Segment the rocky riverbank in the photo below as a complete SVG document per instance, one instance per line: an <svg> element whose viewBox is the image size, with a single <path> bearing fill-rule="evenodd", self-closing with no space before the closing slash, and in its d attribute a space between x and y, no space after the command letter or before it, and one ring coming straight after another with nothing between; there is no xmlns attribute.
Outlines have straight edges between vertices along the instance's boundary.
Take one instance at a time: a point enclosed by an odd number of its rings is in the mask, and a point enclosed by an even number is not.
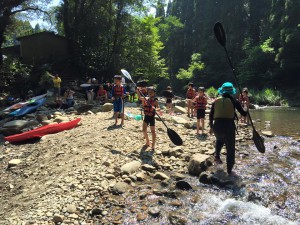
<svg viewBox="0 0 300 225"><path fill-rule="evenodd" d="M198 175L212 165L211 157L214 151L214 137L209 135L199 137L195 136L195 119L191 120L184 115L172 116L164 113L163 118L170 127L178 132L184 141L184 146L176 147L171 143L161 122L156 121L157 141L157 148L153 151L145 147L141 129L141 122L127 117L124 128L113 126L112 112L100 112L95 111L77 115L72 112L65 114L58 112L52 114L52 120L67 120L78 117L82 117L82 122L77 128L59 133L45 136L40 141L17 145L3 143L0 155L1 180L0 185L0 224L122 224L126 218L126 214L130 213L134 221L146 221L148 217L158 217L162 213L169 213L160 211L159 205L164 204L165 198L171 200L167 203L177 208L181 203L176 198L185 191L176 188L176 181L185 179L188 173ZM247 128L240 128L237 140L241 145L252 138ZM169 214L169 223L174 224L185 224L184 213ZM127 198L137 194L141 207L137 207L134 203L125 201ZM139 108L127 106L126 111L135 114L140 114ZM249 155L248 151L242 150L237 153L245 156ZM151 202L146 196L156 196ZM197 201L197 194L193 201Z"/></svg>

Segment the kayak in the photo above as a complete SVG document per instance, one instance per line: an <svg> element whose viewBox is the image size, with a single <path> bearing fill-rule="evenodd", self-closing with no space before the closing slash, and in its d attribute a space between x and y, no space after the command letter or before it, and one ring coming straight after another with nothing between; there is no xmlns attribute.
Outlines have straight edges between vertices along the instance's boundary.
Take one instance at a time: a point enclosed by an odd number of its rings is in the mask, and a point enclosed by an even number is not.
<svg viewBox="0 0 300 225"><path fill-rule="evenodd" d="M37 100L44 98L48 95L47 94L43 94L43 95L36 96L24 102L19 102L3 110L3 112L6 112L16 110L25 106L36 101Z"/></svg>
<svg viewBox="0 0 300 225"><path fill-rule="evenodd" d="M79 118L76 119L69 122L64 122L57 124L51 124L44 126L40 127L36 129L19 134L8 136L3 139L6 141L8 141L12 143L24 141L42 137L48 134L52 134L60 132L65 130L69 130L72 129L77 126L81 119Z"/></svg>
<svg viewBox="0 0 300 225"><path fill-rule="evenodd" d="M92 86L92 84L86 83L82 84L79 86L82 87L85 88L83 87L88 87Z"/></svg>
<svg viewBox="0 0 300 225"><path fill-rule="evenodd" d="M38 108L44 104L46 100L46 98L41 98L43 99L39 99L31 103L8 114L11 116L20 117L21 117L29 113L35 112Z"/></svg>

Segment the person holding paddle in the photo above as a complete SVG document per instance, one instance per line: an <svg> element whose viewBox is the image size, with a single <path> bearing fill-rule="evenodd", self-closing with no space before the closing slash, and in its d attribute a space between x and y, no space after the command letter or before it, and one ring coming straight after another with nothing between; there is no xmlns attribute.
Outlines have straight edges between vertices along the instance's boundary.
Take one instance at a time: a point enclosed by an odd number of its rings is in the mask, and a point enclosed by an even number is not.
<svg viewBox="0 0 300 225"><path fill-rule="evenodd" d="M158 103L156 96L155 98L156 91L154 87L148 87L148 96L150 97L142 97L140 93L140 91L138 91L138 94L139 98L142 102L145 116L144 115L143 127L143 131L144 137L146 140L146 146L150 146L150 143L149 138L147 133L147 129L148 125L150 125L151 135L152 133L152 138L151 149L154 150L155 148L156 137L155 126L155 112L156 110L160 111Z"/></svg>
<svg viewBox="0 0 300 225"><path fill-rule="evenodd" d="M210 130L210 134L214 133L216 137L215 156L215 164L221 164L222 162L220 156L221 150L224 144L226 145L227 155L226 162L227 160L227 171L229 175L235 175L232 171L233 167L235 163L235 133L236 129L235 125L234 120L236 116L235 110L236 108L241 115L246 116L247 112L243 110L241 105L235 98L230 95L236 95L236 90L231 82L225 82L218 90L219 96L212 105L211 110L209 116Z"/></svg>
<svg viewBox="0 0 300 225"><path fill-rule="evenodd" d="M112 88L112 97L114 109L115 125L114 123L115 127L117 125L119 113L121 114L121 126L124 126L124 98L126 94L126 89L121 83L122 77L119 75L115 75L114 78L114 85Z"/></svg>

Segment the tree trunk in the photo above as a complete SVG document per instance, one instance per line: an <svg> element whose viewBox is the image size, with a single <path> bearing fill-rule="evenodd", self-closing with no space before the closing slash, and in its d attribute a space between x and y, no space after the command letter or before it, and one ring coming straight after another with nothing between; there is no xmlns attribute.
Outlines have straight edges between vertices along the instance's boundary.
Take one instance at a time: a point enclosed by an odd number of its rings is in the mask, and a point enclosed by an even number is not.
<svg viewBox="0 0 300 225"><path fill-rule="evenodd" d="M7 10L5 11L4 11L2 16L0 16L0 65L3 65L3 61L2 46L4 44L5 40L4 33L8 25L9 25L10 20L9 18L10 14Z"/></svg>

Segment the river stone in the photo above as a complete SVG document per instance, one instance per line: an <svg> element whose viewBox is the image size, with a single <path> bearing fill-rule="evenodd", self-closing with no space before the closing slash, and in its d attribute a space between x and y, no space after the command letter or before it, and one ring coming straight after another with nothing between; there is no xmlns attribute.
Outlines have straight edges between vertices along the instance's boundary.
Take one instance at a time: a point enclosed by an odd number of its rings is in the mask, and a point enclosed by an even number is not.
<svg viewBox="0 0 300 225"><path fill-rule="evenodd" d="M54 215L52 221L55 223L62 223L64 219L64 216L62 215Z"/></svg>
<svg viewBox="0 0 300 225"><path fill-rule="evenodd" d="M69 213L75 213L76 211L76 206L72 204L71 204L66 207L66 211Z"/></svg>
<svg viewBox="0 0 300 225"><path fill-rule="evenodd" d="M171 118L172 122L174 122L176 124L184 124L182 125L187 124L190 122L185 119L181 117L176 116L172 116Z"/></svg>
<svg viewBox="0 0 300 225"><path fill-rule="evenodd" d="M191 175L193 175L198 176L201 172L206 170L207 169L205 163L207 159L209 159L210 156L202 154L194 154L191 158L188 166L188 170Z"/></svg>
<svg viewBox="0 0 300 225"><path fill-rule="evenodd" d="M189 190L194 189L192 187L188 182L181 180L182 181L178 181L176 184L176 187L181 190Z"/></svg>
<svg viewBox="0 0 300 225"><path fill-rule="evenodd" d="M143 164L142 167L142 169L149 172L153 172L156 168L154 166L147 164Z"/></svg>
<svg viewBox="0 0 300 225"><path fill-rule="evenodd" d="M57 117L52 121L59 123L64 122L69 122L70 121L68 117L59 116Z"/></svg>
<svg viewBox="0 0 300 225"><path fill-rule="evenodd" d="M19 159L13 159L8 162L8 166L9 168L12 167L16 166L21 163L21 160Z"/></svg>
<svg viewBox="0 0 300 225"><path fill-rule="evenodd" d="M177 105L177 106L174 107L174 111L175 113L179 113L186 114L187 112L187 110L186 109L182 107Z"/></svg>
<svg viewBox="0 0 300 225"><path fill-rule="evenodd" d="M148 214L155 218L159 217L160 215L160 209L157 207L150 207L148 211Z"/></svg>
<svg viewBox="0 0 300 225"><path fill-rule="evenodd" d="M141 167L141 163L138 161L133 161L131 162L126 164L121 167L121 172L127 174L131 174L135 172Z"/></svg>
<svg viewBox="0 0 300 225"><path fill-rule="evenodd" d="M144 181L146 178L146 176L144 172L141 172L136 174L137 181Z"/></svg>
<svg viewBox="0 0 300 225"><path fill-rule="evenodd" d="M175 212L170 212L168 216L168 219L172 225L183 225L187 224L187 220L181 213Z"/></svg>
<svg viewBox="0 0 300 225"><path fill-rule="evenodd" d="M186 176L183 174L176 172L174 173L172 173L171 176L173 178L176 180L181 180L185 179Z"/></svg>
<svg viewBox="0 0 300 225"><path fill-rule="evenodd" d="M27 120L16 120L8 122L3 125L4 128L9 128L20 129L20 130L24 128L28 122Z"/></svg>
<svg viewBox="0 0 300 225"><path fill-rule="evenodd" d="M161 172L156 172L154 176L154 179L165 180L170 178L165 174Z"/></svg>
<svg viewBox="0 0 300 225"><path fill-rule="evenodd" d="M177 106L186 107L187 107L187 104L185 100L176 100L172 102Z"/></svg>
<svg viewBox="0 0 300 225"><path fill-rule="evenodd" d="M181 146L176 146L178 147L173 148L170 150L169 151L169 155L171 156L178 157L179 156L184 152Z"/></svg>
<svg viewBox="0 0 300 225"><path fill-rule="evenodd" d="M48 120L48 116L44 114L40 114L36 115L36 117L37 121L41 122L47 120Z"/></svg>
<svg viewBox="0 0 300 225"><path fill-rule="evenodd" d="M105 103L102 107L102 111L105 112L111 112L109 111L113 110L113 104L111 103Z"/></svg>
<svg viewBox="0 0 300 225"><path fill-rule="evenodd" d="M116 183L112 189L112 193L115 194L122 194L128 191L129 187L130 187L127 183L123 182L119 182L117 183Z"/></svg>
<svg viewBox="0 0 300 225"><path fill-rule="evenodd" d="M266 136L267 137L274 137L274 133L271 131L262 131L262 134Z"/></svg>

